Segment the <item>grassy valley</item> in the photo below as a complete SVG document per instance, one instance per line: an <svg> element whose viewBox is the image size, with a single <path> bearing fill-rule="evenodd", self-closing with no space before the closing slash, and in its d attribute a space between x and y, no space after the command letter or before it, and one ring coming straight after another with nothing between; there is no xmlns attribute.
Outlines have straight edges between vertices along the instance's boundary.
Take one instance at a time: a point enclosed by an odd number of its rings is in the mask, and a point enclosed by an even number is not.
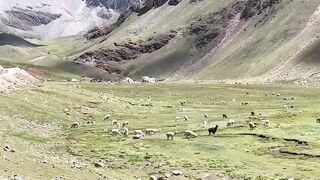
<svg viewBox="0 0 320 180"><path fill-rule="evenodd" d="M28 179L35 177L42 179L51 179L62 174L69 179L87 179L91 176L104 176L117 179L129 179L140 177L146 180L150 175L163 176L174 170L181 170L187 179L202 178L210 176L228 177L232 179L269 179L293 177L299 179L316 179L319 175L317 169L319 153L317 126L315 120L319 113L316 108L319 104L315 98L318 92L318 88L301 88L293 86L262 86L190 84L173 83L175 84L137 85L98 84L82 83L80 89L76 88L77 84L56 82L45 83L38 89L32 89L1 96L1 118L4 125L1 137L3 144L9 144L16 152L1 152L9 160L3 159L2 167L7 170L0 173L9 174L13 172ZM129 137L113 137L110 130L116 128L110 124L111 120L126 121L130 121L129 130ZM134 129L156 128L161 129L160 133L137 140L132 139ZM201 127L204 114L208 114L209 127L219 125L217 135L209 136L206 128ZM199 135L194 139L184 139L183 132L188 129L192 130ZM223 113L236 120L234 127L226 127L227 121L221 117ZM26 168L14 169L32 162L38 169L30 172ZM173 141L166 140L165 132L178 131ZM271 127L265 127L260 124L259 118L270 119ZM259 127L250 131L246 121L256 122ZM70 124L76 121L82 124L78 129L70 129ZM95 168L94 164L100 160L105 163L106 167ZM71 168L70 164L73 159L81 168ZM296 106L288 111L283 110L283 105ZM106 114L112 115L110 121L102 120ZM248 101L250 105L244 106L240 105L243 101ZM250 117L251 110L257 113L256 117ZM186 100L186 105L180 106L180 100ZM281 93L280 97L273 96L272 92ZM186 115L190 118L186 123L182 117ZM284 96L288 98L294 97L294 100L283 100ZM75 178L74 174L81 173L81 177ZM152 106L143 106L151 102Z"/></svg>

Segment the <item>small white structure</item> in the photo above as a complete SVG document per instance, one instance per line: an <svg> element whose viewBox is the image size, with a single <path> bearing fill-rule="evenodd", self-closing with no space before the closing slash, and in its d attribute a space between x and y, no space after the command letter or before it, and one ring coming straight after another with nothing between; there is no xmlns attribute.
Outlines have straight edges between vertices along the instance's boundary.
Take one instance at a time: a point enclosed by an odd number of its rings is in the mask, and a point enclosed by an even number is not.
<svg viewBox="0 0 320 180"><path fill-rule="evenodd" d="M151 78L148 76L143 76L142 78L142 82L145 83L155 83L156 81L156 79L155 78Z"/></svg>
<svg viewBox="0 0 320 180"><path fill-rule="evenodd" d="M130 78L130 77L126 77L120 82L126 84L131 84L135 82Z"/></svg>

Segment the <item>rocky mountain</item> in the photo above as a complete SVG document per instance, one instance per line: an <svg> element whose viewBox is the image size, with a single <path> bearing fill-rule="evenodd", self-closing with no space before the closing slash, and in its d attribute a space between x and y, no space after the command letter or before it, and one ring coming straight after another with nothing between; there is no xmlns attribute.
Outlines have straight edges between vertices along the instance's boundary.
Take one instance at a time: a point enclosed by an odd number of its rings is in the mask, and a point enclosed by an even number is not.
<svg viewBox="0 0 320 180"><path fill-rule="evenodd" d="M70 36L85 32L93 27L102 25L111 24L116 21L120 13L128 8L134 2L128 1L97 1L89 0L85 1L77 0L66 0L62 1L58 0L41 0L19 1L14 1L0 0L0 32L10 33L26 37L49 39L60 37Z"/></svg>
<svg viewBox="0 0 320 180"><path fill-rule="evenodd" d="M96 7L101 6L105 7L109 9L113 9L117 11L118 12L122 12L130 8L132 5L137 4L141 4L145 1L139 0L86 0L86 2L87 6L92 7Z"/></svg>
<svg viewBox="0 0 320 180"><path fill-rule="evenodd" d="M76 35L80 33L83 33L95 27L107 26L116 22L120 14L125 13L130 7L134 11L138 11L142 14L148 11L154 7L159 7L169 0L81 0L66 0L62 1L56 0L49 1L49 0L14 1L0 0L0 32L14 34L25 37L47 39Z"/></svg>

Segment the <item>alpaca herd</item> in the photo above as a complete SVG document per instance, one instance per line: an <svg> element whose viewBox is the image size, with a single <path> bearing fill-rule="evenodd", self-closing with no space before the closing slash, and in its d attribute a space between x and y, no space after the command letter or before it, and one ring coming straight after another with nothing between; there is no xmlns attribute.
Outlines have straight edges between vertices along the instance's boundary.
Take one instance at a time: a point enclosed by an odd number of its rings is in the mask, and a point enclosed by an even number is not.
<svg viewBox="0 0 320 180"><path fill-rule="evenodd" d="M111 129L111 135L115 137L118 136L124 136L128 137L129 135L129 128L128 130L129 125L129 121L120 122L117 120L112 120L111 123L112 126L116 127L116 129ZM155 134L161 131L160 129L152 128L147 128L143 131L138 129L139 130L134 130L133 134L132 139L141 139L141 138L146 136L146 135L150 136ZM184 137L188 139L195 138L199 136L194 132L195 131L190 130L187 130L183 132ZM169 132L165 133L167 140L173 140L177 133L178 135L178 130L173 132ZM218 125L216 125L216 126L208 128L208 131L209 135L215 135L218 129ZM209 116L206 114L204 114L203 126L201 127L205 128L207 125ZM81 127L79 122L75 122L71 124L71 128L77 128ZM103 119L108 121L112 119L110 115L106 115ZM188 117L184 116L185 121L188 121ZM123 129L122 131L120 128L121 126Z"/></svg>
<svg viewBox="0 0 320 180"><path fill-rule="evenodd" d="M124 136L129 137L129 121L120 122L117 120L112 120L111 116L110 114L106 114L103 119L106 121L111 121L111 126L114 127L111 131L111 136ZM268 127L271 125L271 121L267 119L262 118L263 116L262 112L257 113L251 110L248 117L247 125L249 128L249 130L255 130L259 125L263 127ZM161 129L151 128L147 128L143 130L138 129L134 130L132 138L135 139L141 139L142 137L154 135L155 134L161 132ZM226 128L239 127L243 127L243 124L236 124L236 120L231 118L226 114L222 114L223 121L226 120ZM193 131L188 129L182 132L185 138L189 139L198 137L198 134ZM204 113L201 125L201 130L196 131L201 131L208 126L209 122L209 115ZM179 134L177 130L164 133L167 140L173 140L176 135ZM214 135L218 132L219 125L214 125L207 129L209 136ZM287 112L291 109L295 108L295 105L286 105L286 104L282 106L283 111ZM81 123L75 122L71 124L71 128L79 128ZM182 100L180 103L181 107L186 106L188 101ZM189 117L186 115L184 115L183 118L186 124L189 121ZM280 97L280 93L272 92L271 95L272 96ZM283 100L287 101L288 100L294 100L294 97L289 98L284 96ZM245 101L240 104L243 106L249 105L249 101ZM176 122L179 121L180 117L178 115L175 120ZM320 123L320 118L316 119L316 123ZM148 96L148 101L151 101L151 96ZM269 94L265 92L264 96L269 96ZM232 101L234 103L237 101L233 98ZM222 100L223 103L227 103L228 101ZM301 110L299 114L302 114ZM247 92L246 94L251 94ZM183 122L179 122L180 124Z"/></svg>

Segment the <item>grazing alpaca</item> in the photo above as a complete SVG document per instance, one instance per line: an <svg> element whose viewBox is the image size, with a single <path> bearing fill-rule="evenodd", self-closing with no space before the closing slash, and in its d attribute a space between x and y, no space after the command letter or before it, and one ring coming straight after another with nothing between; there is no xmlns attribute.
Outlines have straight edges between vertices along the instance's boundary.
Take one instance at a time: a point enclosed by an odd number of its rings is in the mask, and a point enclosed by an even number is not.
<svg viewBox="0 0 320 180"><path fill-rule="evenodd" d="M270 120L261 120L262 125L266 127L269 127L271 122Z"/></svg>
<svg viewBox="0 0 320 180"><path fill-rule="evenodd" d="M252 111L251 114L251 116L255 116L255 112Z"/></svg>
<svg viewBox="0 0 320 180"><path fill-rule="evenodd" d="M249 105L249 102L242 102L242 106L244 106Z"/></svg>
<svg viewBox="0 0 320 180"><path fill-rule="evenodd" d="M127 136L129 135L129 131L128 128L124 128L124 135Z"/></svg>
<svg viewBox="0 0 320 180"><path fill-rule="evenodd" d="M117 120L113 120L111 124L114 126L117 126L118 125L118 121Z"/></svg>
<svg viewBox="0 0 320 180"><path fill-rule="evenodd" d="M213 134L213 135L217 132L218 126L217 124L215 127L212 127L208 129L209 135Z"/></svg>
<svg viewBox="0 0 320 180"><path fill-rule="evenodd" d="M196 138L197 136L197 134L190 130L186 130L184 133L185 137L189 139L192 138Z"/></svg>
<svg viewBox="0 0 320 180"><path fill-rule="evenodd" d="M177 131L173 132L170 132L166 133L167 139L167 140L171 140L169 139L173 140L173 138L177 133Z"/></svg>
<svg viewBox="0 0 320 180"><path fill-rule="evenodd" d="M250 122L249 125L250 130L252 130L257 127L256 126L253 122Z"/></svg>
<svg viewBox="0 0 320 180"><path fill-rule="evenodd" d="M111 115L107 114L106 116L105 114L104 120L109 120L111 117Z"/></svg>
<svg viewBox="0 0 320 180"><path fill-rule="evenodd" d="M157 129L156 129L149 128L145 129L145 134L148 135L152 135L160 131L161 130Z"/></svg>
<svg viewBox="0 0 320 180"><path fill-rule="evenodd" d="M223 116L223 118L227 119L227 115L225 114L221 115Z"/></svg>
<svg viewBox="0 0 320 180"><path fill-rule="evenodd" d="M145 136L145 134L141 131L143 130L135 130L134 133L134 135L138 135Z"/></svg>
<svg viewBox="0 0 320 180"><path fill-rule="evenodd" d="M81 125L80 124L79 122L75 122L71 124L71 128L77 128Z"/></svg>
<svg viewBox="0 0 320 180"><path fill-rule="evenodd" d="M127 121L123 122L122 125L123 129L124 127L128 127L129 126L129 122Z"/></svg>
<svg viewBox="0 0 320 180"><path fill-rule="evenodd" d="M122 136L122 134L119 129L112 129L112 136Z"/></svg>
<svg viewBox="0 0 320 180"><path fill-rule="evenodd" d="M229 126L233 126L235 122L235 120L233 119L229 119L231 120L228 120L227 124L228 128Z"/></svg>

